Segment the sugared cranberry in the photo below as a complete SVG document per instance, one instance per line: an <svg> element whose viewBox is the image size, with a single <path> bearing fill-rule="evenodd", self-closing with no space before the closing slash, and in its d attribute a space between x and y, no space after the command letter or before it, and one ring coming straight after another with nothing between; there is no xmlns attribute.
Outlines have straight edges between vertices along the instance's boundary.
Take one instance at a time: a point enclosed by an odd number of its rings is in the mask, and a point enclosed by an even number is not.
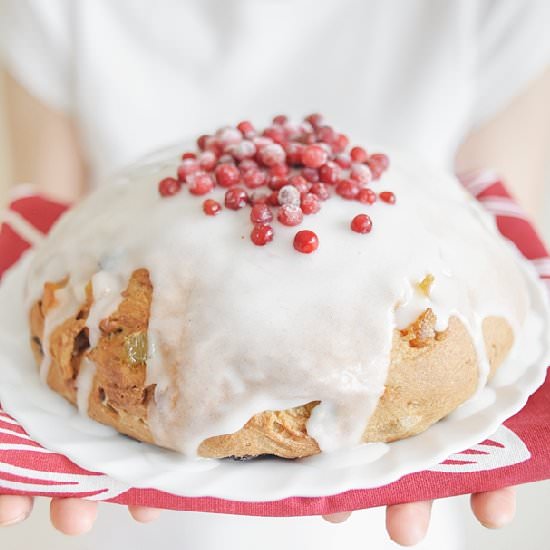
<svg viewBox="0 0 550 550"><path fill-rule="evenodd" d="M308 192L310 193L301 193L301 203L300 205L303 213L307 215L317 213L321 208L321 204L319 199L314 193Z"/></svg>
<svg viewBox="0 0 550 550"><path fill-rule="evenodd" d="M352 162L357 163L364 163L366 162L368 158L368 154L364 148L359 146L356 146L351 149L350 154L350 155Z"/></svg>
<svg viewBox="0 0 550 550"><path fill-rule="evenodd" d="M380 200L384 202L389 204L393 204L396 202L396 198L394 193L389 191L384 191L379 193L379 196Z"/></svg>
<svg viewBox="0 0 550 550"><path fill-rule="evenodd" d="M378 180L381 176L384 171L388 168L389 164L389 158L384 154L377 153L370 156L367 162L371 170L374 180Z"/></svg>
<svg viewBox="0 0 550 550"><path fill-rule="evenodd" d="M271 143L271 144L264 146L259 152L258 156L262 163L266 166L270 167L275 165L280 164L285 162L286 154L282 146L275 143Z"/></svg>
<svg viewBox="0 0 550 550"><path fill-rule="evenodd" d="M311 187L311 192L316 195L319 199L320 200L324 201L328 199L330 197L330 193L327 187L324 183L314 183Z"/></svg>
<svg viewBox="0 0 550 550"><path fill-rule="evenodd" d="M342 134L338 134L335 138L332 143L333 152L339 154L337 153L342 153L345 151L349 144L349 139L346 135Z"/></svg>
<svg viewBox="0 0 550 550"><path fill-rule="evenodd" d="M318 128L322 125L323 121L323 117L321 114L317 113L313 113L313 114L307 116L304 120L310 123L311 125L314 129Z"/></svg>
<svg viewBox="0 0 550 550"><path fill-rule="evenodd" d="M336 137L336 133L332 127L328 126L321 126L317 131L317 139L321 142L328 144L332 144Z"/></svg>
<svg viewBox="0 0 550 550"><path fill-rule="evenodd" d="M235 165L231 164L221 164L216 167L215 172L216 180L218 184L222 187L228 188L238 183L241 178L241 174L239 170Z"/></svg>
<svg viewBox="0 0 550 550"><path fill-rule="evenodd" d="M176 179L172 177L168 177L163 179L159 182L158 187L159 194L163 197L167 197L172 196L176 194L180 191L182 186L181 182Z"/></svg>
<svg viewBox="0 0 550 550"><path fill-rule="evenodd" d="M269 127L264 130L263 135L272 139L273 142L277 144L283 144L286 140L286 136L284 131L282 127Z"/></svg>
<svg viewBox="0 0 550 550"><path fill-rule="evenodd" d="M297 174L290 177L288 183L293 186L301 193L308 192L313 184L307 180L302 176Z"/></svg>
<svg viewBox="0 0 550 550"><path fill-rule="evenodd" d="M270 225L262 224L255 224L253 229L251 233L251 239L254 244L259 246L263 246L269 242L273 240L273 230Z"/></svg>
<svg viewBox="0 0 550 550"><path fill-rule="evenodd" d="M278 115L273 118L273 124L279 125L283 125L287 123L288 121L288 117L285 115Z"/></svg>
<svg viewBox="0 0 550 550"><path fill-rule="evenodd" d="M286 176L289 172L289 168L287 164L277 164L270 167L270 174L273 176Z"/></svg>
<svg viewBox="0 0 550 550"><path fill-rule="evenodd" d="M240 187L234 187L227 190L225 194L225 207L234 210L238 210L244 207L248 202L248 195L244 189Z"/></svg>
<svg viewBox="0 0 550 550"><path fill-rule="evenodd" d="M269 178L269 182L268 185L271 190L277 191L281 189L283 187L288 184L288 179L286 175L279 176L275 175L274 175Z"/></svg>
<svg viewBox="0 0 550 550"><path fill-rule="evenodd" d="M299 224L303 221L303 213L300 207L290 204L283 204L279 209L277 214L277 218L283 225L290 226L295 226Z"/></svg>
<svg viewBox="0 0 550 550"><path fill-rule="evenodd" d="M232 155L234 159L238 161L242 161L245 159L251 159L256 153L256 145L252 141L248 140L242 140L241 142L232 145L227 148L228 153Z"/></svg>
<svg viewBox="0 0 550 550"><path fill-rule="evenodd" d="M372 228L372 221L370 217L366 214L359 214L352 219L350 226L352 231L365 234L370 232Z"/></svg>
<svg viewBox="0 0 550 550"><path fill-rule="evenodd" d="M330 161L322 165L319 169L319 177L321 182L333 185L341 178L341 173L342 171L339 165L334 162Z"/></svg>
<svg viewBox="0 0 550 550"><path fill-rule="evenodd" d="M302 162L306 167L313 168L318 168L327 162L328 157L327 153L324 148L318 144L313 145L309 145L303 150L302 155Z"/></svg>
<svg viewBox="0 0 550 550"><path fill-rule="evenodd" d="M183 160L177 170L177 177L181 182L185 182L187 178L190 174L194 173L200 170L200 167L198 161L194 159L189 158L184 160Z"/></svg>
<svg viewBox="0 0 550 550"><path fill-rule="evenodd" d="M302 144L294 143L289 143L285 145L285 149L287 156L287 161L289 165L297 166L302 163L302 154L304 147Z"/></svg>
<svg viewBox="0 0 550 550"><path fill-rule="evenodd" d="M316 183L320 180L319 172L317 169L313 168L306 168L308 167L301 169L301 175L308 181L312 183Z"/></svg>
<svg viewBox="0 0 550 550"><path fill-rule="evenodd" d="M372 174L369 166L365 164L353 163L351 167L350 176L351 178L360 183L363 184L369 183L372 179Z"/></svg>
<svg viewBox="0 0 550 550"><path fill-rule="evenodd" d="M247 121L241 121L237 126L237 128L245 138L249 138L254 136L256 132L255 131L254 127L251 122Z"/></svg>
<svg viewBox="0 0 550 550"><path fill-rule="evenodd" d="M197 145L200 150L203 151L206 149L206 145L208 140L213 136L207 135L201 135L197 140Z"/></svg>
<svg viewBox="0 0 550 550"><path fill-rule="evenodd" d="M250 204L254 205L261 204L266 204L268 199L269 195L268 193L257 191L253 191L249 196L249 200Z"/></svg>
<svg viewBox="0 0 550 550"><path fill-rule="evenodd" d="M181 155L182 160L192 159L196 159L197 157L196 153L192 152L186 152Z"/></svg>
<svg viewBox="0 0 550 550"><path fill-rule="evenodd" d="M278 200L279 204L284 205L300 206L300 193L295 186L291 185L286 185L280 189L278 193Z"/></svg>
<svg viewBox="0 0 550 550"><path fill-rule="evenodd" d="M251 221L255 223L267 223L273 220L273 216L272 212L269 207L264 204L260 203L261 204L256 204L252 207L251 211L250 216Z"/></svg>
<svg viewBox="0 0 550 550"><path fill-rule="evenodd" d="M253 160L250 158L246 158L239 163L239 168L243 173L251 169L259 169L259 165Z"/></svg>
<svg viewBox="0 0 550 550"><path fill-rule="evenodd" d="M226 154L221 155L218 160L218 164L235 164L235 160L233 156L230 154L224 153Z"/></svg>
<svg viewBox="0 0 550 550"><path fill-rule="evenodd" d="M212 199L208 199L203 202L203 209L204 213L210 216L214 216L220 212L222 208L221 204L216 201Z"/></svg>
<svg viewBox="0 0 550 550"><path fill-rule="evenodd" d="M189 192L195 195L203 195L211 191L214 187L214 179L210 174L200 171L191 174L187 176L187 180Z"/></svg>
<svg viewBox="0 0 550 550"><path fill-rule="evenodd" d="M215 153L211 151L207 150L200 154L198 158L199 163L200 167L203 171L209 172L213 170L217 163L217 157Z"/></svg>
<svg viewBox="0 0 550 550"><path fill-rule="evenodd" d="M225 146L236 144L242 141L243 137L240 131L236 128L229 126L218 129L216 133L216 138L219 143Z"/></svg>
<svg viewBox="0 0 550 550"><path fill-rule="evenodd" d="M334 162L343 169L347 169L350 168L351 164L351 159L349 155L345 153L341 153L335 156Z"/></svg>
<svg viewBox="0 0 550 550"><path fill-rule="evenodd" d="M355 199L364 204L373 204L377 199L376 193L369 188L361 188Z"/></svg>
<svg viewBox="0 0 550 550"><path fill-rule="evenodd" d="M336 189L336 193L342 197L350 200L355 198L358 194L360 190L360 184L354 180L348 179L343 179L337 184Z"/></svg>
<svg viewBox="0 0 550 550"><path fill-rule="evenodd" d="M266 184L267 178L266 173L258 168L251 168L243 172L242 177L243 181L246 187L253 189L260 187Z"/></svg>
<svg viewBox="0 0 550 550"><path fill-rule="evenodd" d="M267 196L266 203L267 204L271 206L279 206L278 191L273 191Z"/></svg>
<svg viewBox="0 0 550 550"><path fill-rule="evenodd" d="M293 244L294 248L299 252L307 254L311 253L317 249L319 245L319 241L317 235L313 231L307 230L301 230L296 233Z"/></svg>

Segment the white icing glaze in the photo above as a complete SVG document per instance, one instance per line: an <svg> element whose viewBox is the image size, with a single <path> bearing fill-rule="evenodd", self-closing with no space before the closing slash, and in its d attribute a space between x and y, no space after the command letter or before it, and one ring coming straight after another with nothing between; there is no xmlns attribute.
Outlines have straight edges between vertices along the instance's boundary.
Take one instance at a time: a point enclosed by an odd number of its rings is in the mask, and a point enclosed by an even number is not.
<svg viewBox="0 0 550 550"><path fill-rule="evenodd" d="M77 391L77 407L81 415L87 416L89 405L89 399L96 371L96 365L88 357L83 357L80 364L78 376L76 381Z"/></svg>
<svg viewBox="0 0 550 550"><path fill-rule="evenodd" d="M157 183L163 177L174 174L178 159L157 154L153 159L131 168L111 186L103 187L60 221L34 259L30 272L28 304L39 297L43 283L70 274L70 284L77 296L83 296L84 286L99 270L108 281L108 300L95 306L89 329L102 315L111 312L133 269L148 268L154 289L148 338L147 384L158 385L149 410L149 422L155 440L192 455L205 437L235 431L258 411L285 408L321 399L308 423L308 431L325 451L356 445L385 387L394 327L404 327L428 306L438 315L438 329L443 329L453 314L465 322L476 345L480 366L480 385L484 385L488 370L480 322L488 315L504 316L517 332L529 306L525 285L512 247L499 236L493 221L452 177L433 170L401 154L390 155L391 168L373 187L378 191L393 190L398 203L366 206L336 196L323 204L320 214L306 216L302 226L293 229L274 222L275 240L263 248L250 243L249 209L224 211L214 218L202 214L202 199L185 192L166 200L158 196ZM320 248L310 256L295 252L291 243L297 229L311 229L319 235ZM355 234L348 227L353 215L367 211L373 219L373 231L367 235ZM417 296L413 289L429 273L435 277L429 299ZM223 190L217 189L211 196L223 202Z"/></svg>

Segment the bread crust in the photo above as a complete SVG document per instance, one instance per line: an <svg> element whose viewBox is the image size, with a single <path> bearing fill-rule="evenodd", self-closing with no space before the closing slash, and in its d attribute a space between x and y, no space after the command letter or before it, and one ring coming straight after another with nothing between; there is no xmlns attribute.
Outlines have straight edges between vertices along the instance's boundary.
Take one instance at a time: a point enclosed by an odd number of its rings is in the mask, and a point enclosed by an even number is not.
<svg viewBox="0 0 550 550"><path fill-rule="evenodd" d="M45 316L55 302L55 292L67 284L67 280L46 284L41 300L35 303L30 311L31 345L37 364L42 363L42 346L49 345L51 360L47 382L52 389L76 406L76 380L82 358L86 355L97 366L88 403L88 415L96 421L112 426L120 432L143 442L155 443L148 422L147 414L149 403L154 397L154 385L146 386L146 339L153 289L147 269L138 269L131 276L118 308L110 317L100 322L100 337L96 348L89 348L86 320L93 301L91 283L87 287L86 300L75 317L68 319L53 330L48 343L42 342ZM416 435L454 410L475 393L478 379L476 352L467 329L458 318L452 316L444 333L435 331L435 314L428 308L409 328L394 331L389 370L384 392L363 433L363 442L393 441ZM255 415L239 430L232 434L223 434L206 439L199 445L198 454L203 457L214 458L234 457L243 458L267 454L288 458L306 457L320 452L318 444L307 432L307 422L318 401L312 401L301 406L279 411L263 411ZM513 330L503 318L487 317L482 326L492 376L505 358L513 343Z"/></svg>

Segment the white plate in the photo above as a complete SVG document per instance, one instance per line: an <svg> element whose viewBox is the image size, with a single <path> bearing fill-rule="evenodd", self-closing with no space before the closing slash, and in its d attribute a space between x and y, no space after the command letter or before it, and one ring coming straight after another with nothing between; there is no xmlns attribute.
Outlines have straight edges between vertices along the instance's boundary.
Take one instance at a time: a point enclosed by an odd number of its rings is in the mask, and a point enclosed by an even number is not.
<svg viewBox="0 0 550 550"><path fill-rule="evenodd" d="M522 262L534 306L512 355L500 369L490 385L448 417L417 436L389 444L364 444L345 452L320 455L295 461L267 458L244 462L228 460L190 459L157 447L135 441L80 415L74 407L41 383L28 344L28 331L22 296L24 281L31 254L27 253L21 262L7 274L0 288L0 401L7 412L14 416L34 439L49 449L61 453L83 468L96 472L102 472L119 481L135 487L150 487L183 496L209 496L242 501L271 501L293 496L325 496L353 489L372 488L392 482L407 474L432 467L453 453L462 451L492 435L503 421L520 410L529 396L543 383L547 364L550 359L550 316L546 291L530 264Z"/></svg>

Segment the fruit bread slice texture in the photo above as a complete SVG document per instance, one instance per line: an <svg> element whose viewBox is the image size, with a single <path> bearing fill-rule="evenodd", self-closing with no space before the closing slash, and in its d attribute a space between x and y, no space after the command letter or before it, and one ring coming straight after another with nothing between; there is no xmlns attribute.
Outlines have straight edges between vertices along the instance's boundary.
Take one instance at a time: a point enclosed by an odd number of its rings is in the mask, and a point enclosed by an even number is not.
<svg viewBox="0 0 550 550"><path fill-rule="evenodd" d="M90 283L87 288L86 299L76 316L66 320L52 331L49 343L43 342L44 320L48 311L55 303L55 292L67 284L68 279L45 285L42 299L35 303L30 312L31 344L37 363L42 363L44 345L49 345L51 360L47 378L48 385L74 405L78 402L76 382L83 357L88 357L96 366L87 412L90 418L113 427L122 433L144 442L155 443L146 419L148 406L154 394L154 386L146 386L147 330L153 289L147 269L138 269L133 273L117 310L109 317L100 322L100 338L96 347L90 350L86 320L94 298ZM451 317L445 332L435 332L436 317L429 308L404 331L394 330L390 367L384 392L363 433L363 442L389 442L416 435L447 415L474 394L478 381L478 369L475 349L467 329L457 317ZM312 401L304 405L281 411L264 411L255 415L237 432L208 438L199 445L198 454L203 457L218 458L230 457L245 458L268 454L288 458L306 457L320 452L318 444L307 432L307 422L318 401ZM513 343L513 330L503 318L487 317L483 322L482 328L492 376L505 358Z"/></svg>

